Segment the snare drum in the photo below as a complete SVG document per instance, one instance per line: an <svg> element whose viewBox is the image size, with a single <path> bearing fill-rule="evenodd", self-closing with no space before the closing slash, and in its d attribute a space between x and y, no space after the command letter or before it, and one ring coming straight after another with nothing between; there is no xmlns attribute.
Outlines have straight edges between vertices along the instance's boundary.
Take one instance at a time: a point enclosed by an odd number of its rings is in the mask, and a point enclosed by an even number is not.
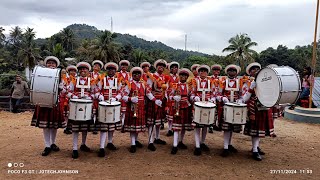
<svg viewBox="0 0 320 180"><path fill-rule="evenodd" d="M215 115L216 108L215 110L216 105L214 103L208 102L195 102L194 105L194 120L192 120L196 123L204 125L209 125L214 123Z"/></svg>
<svg viewBox="0 0 320 180"><path fill-rule="evenodd" d="M299 74L295 70L290 67L286 66L276 67L265 68L259 71L256 78L257 87L256 88L256 95L261 104L266 107L272 107L275 105L288 103L293 104L298 100L301 90L301 86Z"/></svg>
<svg viewBox="0 0 320 180"><path fill-rule="evenodd" d="M92 119L92 112L93 102L92 100L78 99L70 99L69 106L69 117L67 117L71 120L78 121L87 121Z"/></svg>
<svg viewBox="0 0 320 180"><path fill-rule="evenodd" d="M224 120L226 123L235 124L244 124L246 123L247 115L247 105L245 104L239 103L241 104L235 103L226 103L224 106Z"/></svg>
<svg viewBox="0 0 320 180"><path fill-rule="evenodd" d="M60 77L60 69L56 69L46 68L40 66L36 66L33 71L31 79L30 94L30 102L35 105L39 105L41 107L52 107L56 105L57 104L58 96L58 88Z"/></svg>
<svg viewBox="0 0 320 180"><path fill-rule="evenodd" d="M112 103L106 102L99 102L98 113L98 121L102 123L116 123L120 121L120 113L121 103L116 101L114 102L110 102Z"/></svg>

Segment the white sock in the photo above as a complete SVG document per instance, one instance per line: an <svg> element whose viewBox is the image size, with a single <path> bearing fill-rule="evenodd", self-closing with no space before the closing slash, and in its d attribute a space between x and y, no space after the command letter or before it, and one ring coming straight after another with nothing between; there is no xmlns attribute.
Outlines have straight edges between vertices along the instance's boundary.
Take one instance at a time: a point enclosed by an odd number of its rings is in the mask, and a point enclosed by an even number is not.
<svg viewBox="0 0 320 180"><path fill-rule="evenodd" d="M178 131L174 131L174 137L173 146L176 147L177 147L178 143L178 139L179 133Z"/></svg>
<svg viewBox="0 0 320 180"><path fill-rule="evenodd" d="M160 139L160 126L155 126L156 132L156 134L155 137L156 135L155 139Z"/></svg>
<svg viewBox="0 0 320 180"><path fill-rule="evenodd" d="M78 150L78 140L79 132L72 132L73 136L73 150Z"/></svg>
<svg viewBox="0 0 320 180"><path fill-rule="evenodd" d="M231 134L231 131L224 131L224 149L228 149L229 142Z"/></svg>
<svg viewBox="0 0 320 180"><path fill-rule="evenodd" d="M100 135L100 148L103 148L104 150L107 135L107 132L102 132L101 130Z"/></svg>
<svg viewBox="0 0 320 180"><path fill-rule="evenodd" d="M231 143L233 132L231 130L230 132L229 145L231 145Z"/></svg>
<svg viewBox="0 0 320 180"><path fill-rule="evenodd" d="M195 128L195 138L196 148L200 148L200 129L202 128Z"/></svg>
<svg viewBox="0 0 320 180"><path fill-rule="evenodd" d="M125 113L122 113L121 119L122 123L122 125L124 125L125 115Z"/></svg>
<svg viewBox="0 0 320 180"><path fill-rule="evenodd" d="M56 137L57 133L57 129L51 128L50 131L51 144L55 144Z"/></svg>
<svg viewBox="0 0 320 180"><path fill-rule="evenodd" d="M136 135L135 134L137 133L133 132L130 132L131 141L131 145L137 145L135 144L136 138L135 140Z"/></svg>
<svg viewBox="0 0 320 180"><path fill-rule="evenodd" d="M154 129L154 126L149 126L148 129L148 136L149 140L148 138L149 142L149 143L153 143L154 141L154 134L153 136L154 132L153 133Z"/></svg>
<svg viewBox="0 0 320 180"><path fill-rule="evenodd" d="M137 131L135 134L135 141L138 141L138 137L139 133Z"/></svg>
<svg viewBox="0 0 320 180"><path fill-rule="evenodd" d="M86 144L87 132L88 131L82 131L82 145L85 145Z"/></svg>
<svg viewBox="0 0 320 180"><path fill-rule="evenodd" d="M201 143L205 143L205 141L207 133L208 128L207 127L203 127L205 128L202 128L202 132Z"/></svg>
<svg viewBox="0 0 320 180"><path fill-rule="evenodd" d="M43 128L43 132L44 138L45 147L50 147L51 146L50 141L50 129L48 128Z"/></svg>
<svg viewBox="0 0 320 180"><path fill-rule="evenodd" d="M259 140L261 138L257 137L252 137L252 144L253 152L258 152Z"/></svg>
<svg viewBox="0 0 320 180"><path fill-rule="evenodd" d="M108 131L108 143L112 143L113 139L113 135L114 131Z"/></svg>
<svg viewBox="0 0 320 180"><path fill-rule="evenodd" d="M182 142L184 138L185 134L185 130L183 130L185 129L181 130L180 137L180 142Z"/></svg>
<svg viewBox="0 0 320 180"><path fill-rule="evenodd" d="M172 126L173 122L172 121L168 121L168 130L172 130Z"/></svg>

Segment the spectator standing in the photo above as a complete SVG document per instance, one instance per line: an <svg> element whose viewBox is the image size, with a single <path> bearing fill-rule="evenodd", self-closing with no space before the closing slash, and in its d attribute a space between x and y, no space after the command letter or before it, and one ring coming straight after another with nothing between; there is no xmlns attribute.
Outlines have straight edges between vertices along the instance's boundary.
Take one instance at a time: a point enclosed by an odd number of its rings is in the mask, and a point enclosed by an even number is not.
<svg viewBox="0 0 320 180"><path fill-rule="evenodd" d="M16 80L13 84L11 90L11 96L10 96L13 109L12 112L14 113L18 113L19 111L20 106L22 102L22 100L26 91L27 95L29 92L29 88L27 82L23 81L20 75L16 75Z"/></svg>

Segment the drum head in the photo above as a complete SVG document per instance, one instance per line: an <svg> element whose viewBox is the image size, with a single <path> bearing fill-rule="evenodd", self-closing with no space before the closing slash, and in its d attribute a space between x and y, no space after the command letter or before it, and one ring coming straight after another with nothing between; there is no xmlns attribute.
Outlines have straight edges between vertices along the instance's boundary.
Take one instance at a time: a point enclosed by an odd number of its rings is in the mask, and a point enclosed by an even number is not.
<svg viewBox="0 0 320 180"><path fill-rule="evenodd" d="M98 105L107 106L116 106L121 105L121 103L117 101L111 102L111 103L103 101L98 103L100 104Z"/></svg>
<svg viewBox="0 0 320 180"><path fill-rule="evenodd" d="M70 102L74 102L85 103L92 103L92 100L82 99L70 99Z"/></svg>
<svg viewBox="0 0 320 180"><path fill-rule="evenodd" d="M260 70L255 80L257 85L256 88L256 95L261 104L267 107L271 107L275 105L278 102L280 94L280 82L276 72L273 68L265 68L261 70Z"/></svg>
<svg viewBox="0 0 320 180"><path fill-rule="evenodd" d="M225 103L225 105L229 106L242 107L246 107L247 105L248 104L238 103Z"/></svg>
<svg viewBox="0 0 320 180"><path fill-rule="evenodd" d="M195 102L195 105L199 107L209 108L213 108L217 106L213 103L209 102Z"/></svg>

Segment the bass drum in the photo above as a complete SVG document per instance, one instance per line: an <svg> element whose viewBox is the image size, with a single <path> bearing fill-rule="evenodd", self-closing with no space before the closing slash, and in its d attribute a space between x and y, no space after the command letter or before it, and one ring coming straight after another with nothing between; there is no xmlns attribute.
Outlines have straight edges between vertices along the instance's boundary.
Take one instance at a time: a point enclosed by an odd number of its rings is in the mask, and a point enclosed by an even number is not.
<svg viewBox="0 0 320 180"><path fill-rule="evenodd" d="M299 74L292 68L288 66L283 66L279 67L271 67L265 68L259 71L255 79L256 83L256 95L260 103L264 106L269 108L279 104L288 104L286 103L294 104L298 99L301 92L301 86Z"/></svg>
<svg viewBox="0 0 320 180"><path fill-rule="evenodd" d="M57 104L58 96L58 89L60 77L60 69L55 69L47 68L39 66L36 66L33 72L31 77L30 94L30 102L35 105L39 105L41 107L49 107L51 108Z"/></svg>

